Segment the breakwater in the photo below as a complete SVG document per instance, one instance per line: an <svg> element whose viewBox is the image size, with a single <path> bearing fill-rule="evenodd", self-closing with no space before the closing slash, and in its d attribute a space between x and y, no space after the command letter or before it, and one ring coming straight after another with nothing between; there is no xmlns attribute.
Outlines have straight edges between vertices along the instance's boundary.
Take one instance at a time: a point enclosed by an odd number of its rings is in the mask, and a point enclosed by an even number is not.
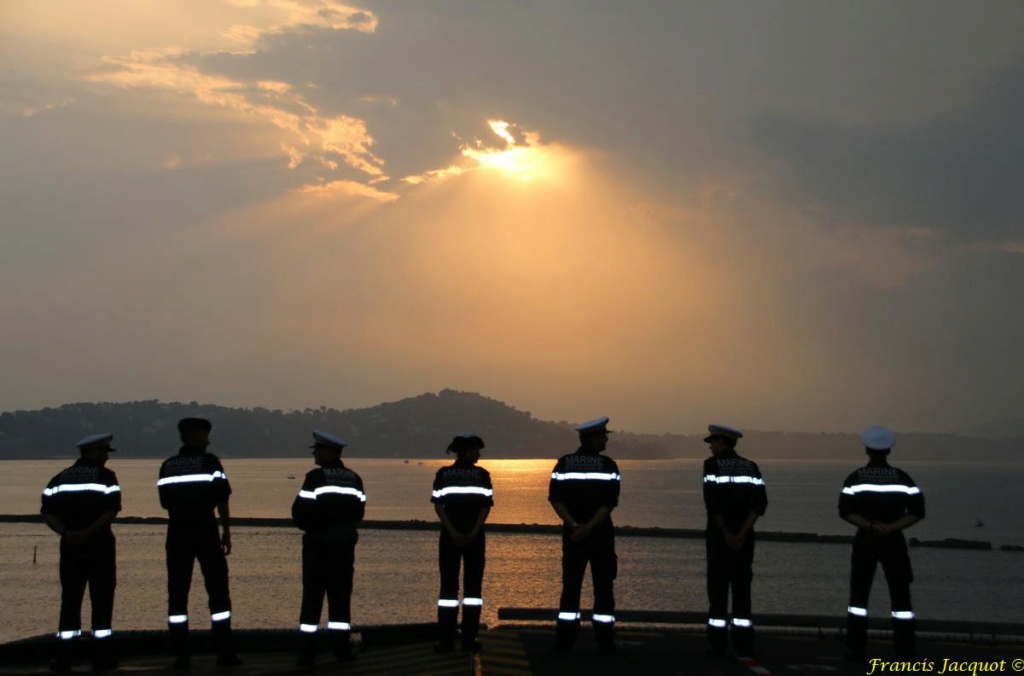
<svg viewBox="0 0 1024 676"><path fill-rule="evenodd" d="M759 541L834 544L852 544L853 535L833 535L801 532L757 531L756 536ZM615 535L623 537L703 539L704 529L617 526ZM992 550L996 548L988 541L948 538L937 540L922 540L912 537L907 539L910 547L926 547L968 550ZM413 520L366 520L359 525L359 529L376 530L423 531L437 530L437 521ZM487 533L499 533L561 535L562 526L545 524L497 524L487 524ZM290 518L232 517L232 527L295 528L294 524ZM142 517L124 516L117 519L116 523L126 525L165 525L169 520L165 517ZM0 523L43 523L41 515L0 515ZM1024 551L1024 547L1004 545L999 547L1000 551L1015 552Z"/></svg>

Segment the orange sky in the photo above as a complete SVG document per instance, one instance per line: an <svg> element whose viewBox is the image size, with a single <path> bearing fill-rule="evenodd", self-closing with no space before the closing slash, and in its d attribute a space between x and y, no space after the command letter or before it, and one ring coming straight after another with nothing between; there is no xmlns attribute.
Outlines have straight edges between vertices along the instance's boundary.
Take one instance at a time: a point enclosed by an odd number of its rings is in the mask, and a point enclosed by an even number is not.
<svg viewBox="0 0 1024 676"><path fill-rule="evenodd" d="M364 406L447 387L480 392L545 418L575 420L610 414L619 427L641 431L694 431L713 419L759 429L850 430L877 423L904 429L953 430L1020 414L1024 317L1007 309L1024 278L1018 192L1003 178L1022 101L1024 12L1012 1L968 10L955 3L928 3L932 23L920 26L914 8L878 3L874 12L780 3L775 10L654 1L631 13L580 1L514 10L499 2L346 3L329 0L124 1L89 7L69 1L5 4L0 15L0 139L12 160L0 171L5 217L0 250L1 309L8 318L0 364L0 410L23 409L76 401L158 399L283 408Z"/></svg>

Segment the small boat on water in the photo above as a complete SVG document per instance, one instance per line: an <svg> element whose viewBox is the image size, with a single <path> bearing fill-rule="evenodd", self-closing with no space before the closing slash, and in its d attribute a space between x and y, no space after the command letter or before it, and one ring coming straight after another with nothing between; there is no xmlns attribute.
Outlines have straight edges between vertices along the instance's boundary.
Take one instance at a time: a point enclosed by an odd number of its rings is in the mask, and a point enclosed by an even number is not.
<svg viewBox="0 0 1024 676"><path fill-rule="evenodd" d="M976 521L974 525L974 527L983 527L984 525L981 519L976 519Z"/></svg>

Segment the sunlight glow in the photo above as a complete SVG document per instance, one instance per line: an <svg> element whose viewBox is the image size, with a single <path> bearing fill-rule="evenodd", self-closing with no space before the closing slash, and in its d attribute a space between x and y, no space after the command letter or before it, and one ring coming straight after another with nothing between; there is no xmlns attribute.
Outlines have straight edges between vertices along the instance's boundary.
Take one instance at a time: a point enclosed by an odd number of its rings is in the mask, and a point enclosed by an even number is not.
<svg viewBox="0 0 1024 676"><path fill-rule="evenodd" d="M509 131L510 123L500 120L488 120L488 124L493 133L505 141L506 145L504 149L487 148L477 141L476 147L465 146L462 150L462 155L477 162L480 167L500 170L504 173L525 182L551 176L550 150L539 145L540 135L535 132L523 132L523 141L519 143Z"/></svg>

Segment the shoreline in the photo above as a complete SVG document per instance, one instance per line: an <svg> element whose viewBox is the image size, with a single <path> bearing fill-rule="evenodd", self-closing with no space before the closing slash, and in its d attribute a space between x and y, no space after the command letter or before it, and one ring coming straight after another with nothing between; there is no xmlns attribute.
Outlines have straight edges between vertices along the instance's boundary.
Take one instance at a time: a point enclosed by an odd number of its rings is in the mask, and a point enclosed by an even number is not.
<svg viewBox="0 0 1024 676"><path fill-rule="evenodd" d="M948 538L941 540L922 540L912 537L907 539L910 547L926 547L952 549L1013 552L1024 551L1024 547L1013 545L1003 545L997 548L989 541ZM756 536L759 541L778 542L835 544L850 545L854 539L852 535L831 535L812 533L772 531L757 531ZM626 526L615 526L616 535L620 537L674 538L683 539L704 539L704 529L692 529ZM438 529L438 522L418 520L388 521L384 520L368 520L360 523L358 528L365 530L433 531ZM536 524L495 524L487 524L487 532L494 533L561 535L562 527L558 525ZM295 528L293 521L287 518L231 517L232 527ZM115 524L134 525L167 525L168 517L145 517L125 516L116 518ZM8 514L0 516L0 523L43 523L42 515L34 514L21 515Z"/></svg>

